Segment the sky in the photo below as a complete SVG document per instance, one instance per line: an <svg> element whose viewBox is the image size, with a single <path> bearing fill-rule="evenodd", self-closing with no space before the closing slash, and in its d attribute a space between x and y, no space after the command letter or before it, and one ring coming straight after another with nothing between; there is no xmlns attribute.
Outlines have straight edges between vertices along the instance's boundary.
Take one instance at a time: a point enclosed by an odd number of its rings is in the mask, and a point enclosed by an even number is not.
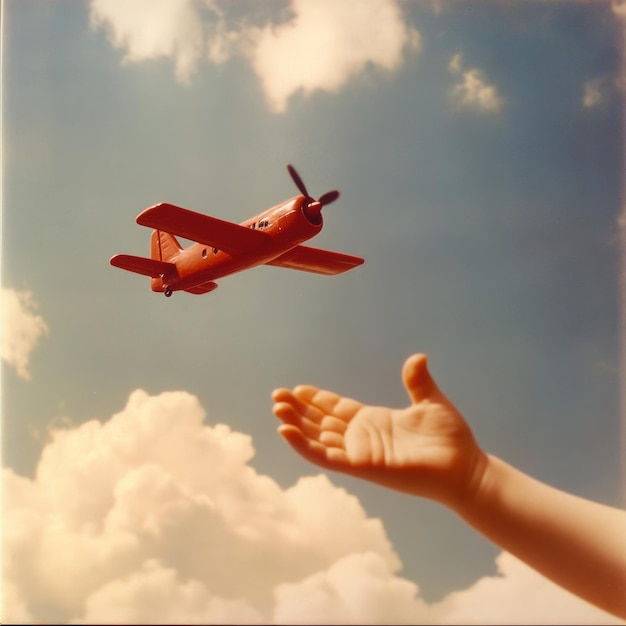
<svg viewBox="0 0 626 626"><path fill-rule="evenodd" d="M2 5L2 578L4 622L513 623L621 623L556 587L483 538L441 506L316 468L297 456L277 435L270 394L274 388L309 383L373 404L400 407L409 403L400 378L402 363L413 352L425 352L437 383L465 416L482 448L544 482L595 501L624 506L625 338L621 332L626 300L626 212L623 193L624 145L623 2L612 1L298 0L134 0L7 0ZM334 278L264 266L226 278L207 296L152 294L148 279L110 267L108 260L117 252L148 256L150 232L134 222L145 207L164 201L238 223L296 194L284 164L293 162L314 197L338 188L342 197L324 210L325 226L310 244L364 257L364 265Z"/></svg>

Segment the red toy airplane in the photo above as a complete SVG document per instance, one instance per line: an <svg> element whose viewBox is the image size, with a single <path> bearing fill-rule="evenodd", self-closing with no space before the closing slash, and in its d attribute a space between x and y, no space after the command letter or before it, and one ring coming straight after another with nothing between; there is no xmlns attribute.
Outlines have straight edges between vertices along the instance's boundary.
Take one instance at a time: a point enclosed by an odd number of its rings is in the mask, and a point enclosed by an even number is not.
<svg viewBox="0 0 626 626"><path fill-rule="evenodd" d="M364 259L336 252L300 245L320 232L323 225L321 209L338 198L339 191L329 191L316 200L311 197L297 172L290 164L286 166L301 195L286 201L239 225L165 203L158 204L143 211L136 219L137 223L154 229L151 240L151 258L120 254L111 258L110 265L151 277L151 290L163 293L167 297L180 290L195 294L205 294L217 288L216 279L263 264L329 275L342 273L364 263ZM174 236L179 236L197 242L184 250Z"/></svg>

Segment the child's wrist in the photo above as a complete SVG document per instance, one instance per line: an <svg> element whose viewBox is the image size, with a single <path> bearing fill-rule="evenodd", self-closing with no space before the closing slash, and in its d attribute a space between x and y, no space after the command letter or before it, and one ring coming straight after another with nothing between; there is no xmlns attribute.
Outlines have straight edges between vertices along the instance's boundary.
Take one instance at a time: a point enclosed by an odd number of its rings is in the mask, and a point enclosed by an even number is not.
<svg viewBox="0 0 626 626"><path fill-rule="evenodd" d="M479 448L476 448L475 455L462 489L459 493L455 502L451 503L451 508L462 517L471 516L476 508L480 507L486 496L486 493L492 489L494 477L494 465L498 460L486 453Z"/></svg>

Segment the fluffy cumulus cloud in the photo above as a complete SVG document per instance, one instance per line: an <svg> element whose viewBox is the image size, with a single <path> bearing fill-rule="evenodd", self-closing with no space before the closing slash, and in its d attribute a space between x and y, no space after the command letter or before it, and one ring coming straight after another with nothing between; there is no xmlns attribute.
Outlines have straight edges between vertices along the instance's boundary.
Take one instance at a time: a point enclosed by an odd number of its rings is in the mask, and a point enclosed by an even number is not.
<svg viewBox="0 0 626 626"><path fill-rule="evenodd" d="M126 50L123 62L135 62L163 57L174 59L177 78L186 83L190 78L203 54L204 46L204 35L202 22L199 18L199 6L194 0L163 0L159 2L152 2L148 0L136 0L129 2L122 0L91 0L91 23L94 28L105 28L114 47Z"/></svg>
<svg viewBox="0 0 626 626"><path fill-rule="evenodd" d="M359 73L370 63L391 71L402 62L405 48L418 49L420 40L418 31L406 26L399 5L392 0L355 0L351 2L337 2L333 0L293 0L294 19L280 26L268 26L260 31L253 55L253 65L274 110L284 110L290 96L300 90L308 94L316 90L337 91L350 77Z"/></svg>
<svg viewBox="0 0 626 626"><path fill-rule="evenodd" d="M260 475L248 464L254 452L250 438L223 425L204 426L204 412L195 397L183 392L172 392L153 397L140 390L132 394L125 408L106 422L90 421L78 427L54 431L31 481L6 469L3 478L4 599L5 621L102 622L265 622L272 620L276 601L273 594L281 585L298 583L312 576L321 575L343 559L346 576L360 567L359 555L375 555L380 575L393 581L400 564L379 520L368 519L356 498L333 486L325 476L304 478L286 491L266 476Z"/></svg>
<svg viewBox="0 0 626 626"><path fill-rule="evenodd" d="M162 0L158 3L141 0L130 3L119 0L91 0L91 21L93 28L105 28L114 47L125 50L125 62L135 62L163 57L173 59L178 80L188 82L202 60L221 64L236 54L248 59L261 84L270 107L277 112L285 111L290 96L300 91L306 94L319 90L334 92L370 65L392 71L402 63L406 50L419 50L420 38L417 30L405 24L398 0L354 0L350 2L337 2L333 0L291 0L286 10L260 13L252 11L250 16L237 19L228 3L221 0Z"/></svg>
<svg viewBox="0 0 626 626"><path fill-rule="evenodd" d="M19 291L8 288L2 288L1 300L2 318L1 352L2 360L14 369L18 376L25 380L30 380L29 363L30 355L42 336L48 332L48 328L42 317L36 313L37 309L37 304L32 293L28 291Z"/></svg>
<svg viewBox="0 0 626 626"><path fill-rule="evenodd" d="M370 552L350 555L339 560L324 571L316 573L299 582L279 584L275 592L276 603L275 618L277 623L299 623L303 621L314 624L323 623L384 623L405 624L432 623L433 613L425 602L419 598L417 585L401 578L389 575L388 567L380 554Z"/></svg>
<svg viewBox="0 0 626 626"><path fill-rule="evenodd" d="M451 88L449 93L451 101L456 107L463 108L485 113L499 113L504 105L504 101L496 86L490 83L482 70L475 68L464 69L462 55L458 53L451 58L447 69L455 78L455 83Z"/></svg>
<svg viewBox="0 0 626 626"><path fill-rule="evenodd" d="M429 605L420 598L418 585L397 575L401 565L379 520L368 518L357 499L333 485L325 475L303 478L286 490L250 466L254 451L250 438L223 425L208 426L204 422L205 413L195 397L185 392L168 392L153 397L139 390L132 393L124 409L105 422L95 420L53 431L32 479L19 476L7 468L3 472L3 549L2 620L9 623L432 623L474 623L532 621L610 623L612 619L557 589L510 557L499 558L500 576L480 580L470 589L452 594L437 605Z"/></svg>
<svg viewBox="0 0 626 626"><path fill-rule="evenodd" d="M437 622L443 624L624 624L621 620L599 610L547 580L525 564L507 553L501 553L496 560L498 575L481 578L468 589L451 593L440 603L434 607Z"/></svg>

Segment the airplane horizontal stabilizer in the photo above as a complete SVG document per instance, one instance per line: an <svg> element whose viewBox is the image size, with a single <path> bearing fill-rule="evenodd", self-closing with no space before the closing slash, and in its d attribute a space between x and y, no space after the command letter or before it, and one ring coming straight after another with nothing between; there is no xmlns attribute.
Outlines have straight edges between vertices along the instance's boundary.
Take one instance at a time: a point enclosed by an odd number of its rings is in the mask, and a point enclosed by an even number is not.
<svg viewBox="0 0 626 626"><path fill-rule="evenodd" d="M155 278L159 277L176 268L175 264L167 262L136 256L124 254L117 254L109 260L111 265L122 269Z"/></svg>
<svg viewBox="0 0 626 626"><path fill-rule="evenodd" d="M162 203L144 210L136 219L138 224L160 230L222 250L230 254L237 254L249 251L267 242L268 235L260 231L251 229L234 223L198 213L166 203Z"/></svg>
<svg viewBox="0 0 626 626"><path fill-rule="evenodd" d="M328 275L333 275L340 274L364 263L364 259L357 257L337 252L299 245L282 255L267 263L267 265Z"/></svg>

